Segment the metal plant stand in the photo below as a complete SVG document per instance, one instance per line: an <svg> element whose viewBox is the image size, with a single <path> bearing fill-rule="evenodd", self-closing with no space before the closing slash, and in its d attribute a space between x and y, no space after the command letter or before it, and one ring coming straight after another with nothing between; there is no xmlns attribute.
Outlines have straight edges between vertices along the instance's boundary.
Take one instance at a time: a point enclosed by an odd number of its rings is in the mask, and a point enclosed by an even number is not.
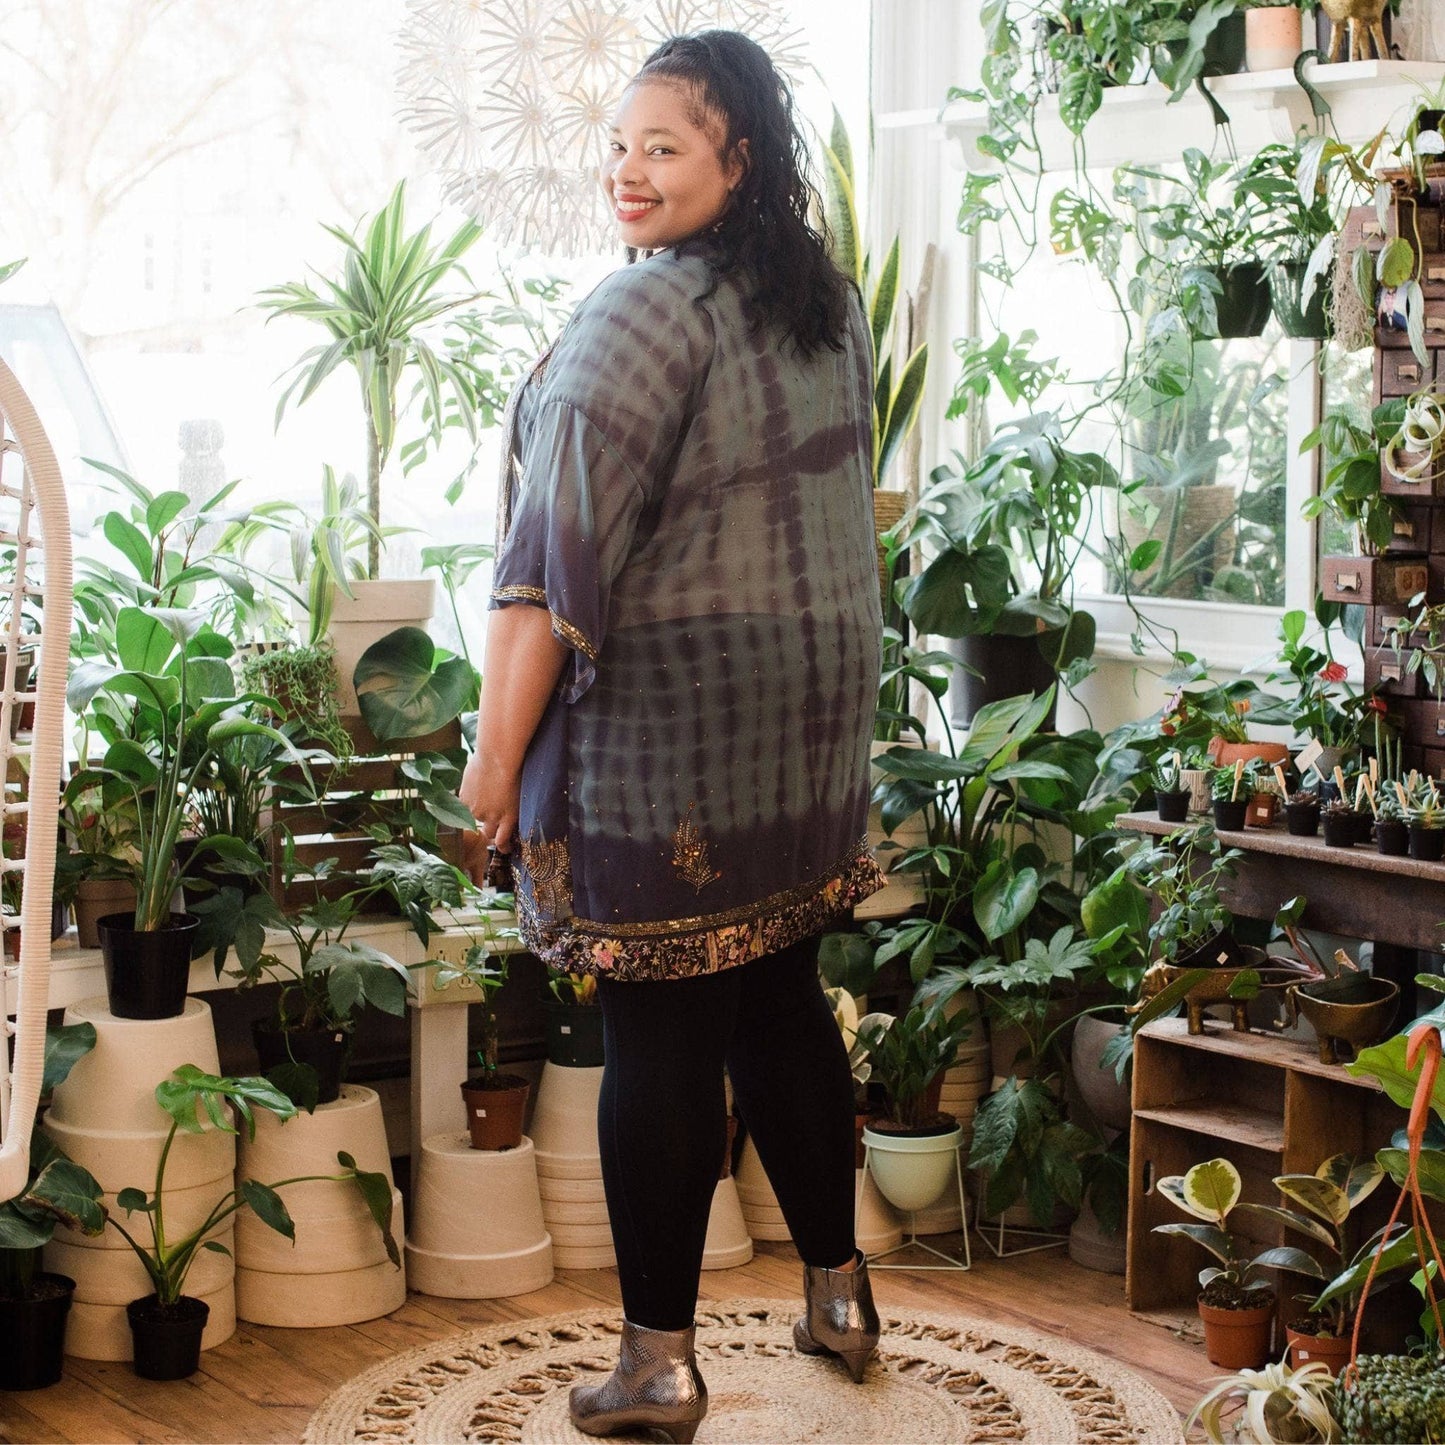
<svg viewBox="0 0 1445 1445"><path fill-rule="evenodd" d="M962 1238L962 1259L958 1258L927 1243L918 1237L915 1227L916 1211L908 1211L908 1234L900 1243L866 1258L870 1268L905 1270L946 1270L967 1271L972 1267L967 1202L964 1186L960 1144L954 1151L955 1177L959 1197ZM880 1263L884 1258L910 1248L920 1249L942 1261L938 1264ZM872 1146L865 1143L865 1160L858 1182L855 1204L856 1215L871 1168Z"/></svg>

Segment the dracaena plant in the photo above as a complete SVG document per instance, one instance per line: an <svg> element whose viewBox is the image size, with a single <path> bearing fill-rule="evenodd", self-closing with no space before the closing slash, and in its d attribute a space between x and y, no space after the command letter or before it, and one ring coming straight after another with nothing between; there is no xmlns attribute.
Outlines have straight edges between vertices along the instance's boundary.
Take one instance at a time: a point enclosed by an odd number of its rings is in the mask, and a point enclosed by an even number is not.
<svg viewBox="0 0 1445 1445"><path fill-rule="evenodd" d="M872 1080L880 1084L886 1096L888 1119L905 1128L917 1128L927 1124L925 1093L935 1076L955 1058L959 1043L966 1038L970 1025L966 1016L961 1013L948 1020L941 1012L914 1005L903 1017L871 1012L859 1021L855 1040L866 1049Z"/></svg>
<svg viewBox="0 0 1445 1445"><path fill-rule="evenodd" d="M432 434L440 441L449 403L475 434L479 398L488 380L464 348L448 348L435 333L438 322L479 298L462 265L463 256L481 235L481 226L468 219L444 243L432 243L430 222L412 234L406 234L404 185L399 184L360 236L333 225L324 228L345 248L340 275L320 277L319 288L308 281L286 283L261 292L258 304L272 316L294 315L318 323L330 338L301 357L277 407L277 422L290 404L302 404L337 368L352 367L360 385L364 411L367 466L367 575L376 578L380 566L381 476L397 440L399 421L412 400L401 393L404 374L417 376ZM448 289L460 280L464 290Z"/></svg>
<svg viewBox="0 0 1445 1445"><path fill-rule="evenodd" d="M255 1139L255 1110L271 1112L283 1121L295 1116L295 1105L269 1081L257 1077L225 1078L209 1075L190 1064L180 1066L156 1088L156 1099L171 1121L160 1151L150 1194L137 1186L120 1189L115 1206L129 1217L140 1214L144 1224L134 1224L134 1233L111 1212L109 1221L144 1265L158 1303L172 1305L181 1297L190 1268L201 1250L230 1253L214 1236L235 1213L248 1204L262 1223L294 1241L296 1228L278 1192L291 1185L318 1181L350 1183L359 1191L376 1226L380 1228L389 1258L399 1268L401 1259L391 1231L392 1191L384 1174L359 1170L350 1154L338 1152L341 1174L297 1176L268 1184L247 1177L218 1197L199 1226L178 1238L166 1225L165 1176L171 1150L178 1133L201 1133L207 1124L229 1133L239 1133L232 1115L244 1126L248 1139Z"/></svg>

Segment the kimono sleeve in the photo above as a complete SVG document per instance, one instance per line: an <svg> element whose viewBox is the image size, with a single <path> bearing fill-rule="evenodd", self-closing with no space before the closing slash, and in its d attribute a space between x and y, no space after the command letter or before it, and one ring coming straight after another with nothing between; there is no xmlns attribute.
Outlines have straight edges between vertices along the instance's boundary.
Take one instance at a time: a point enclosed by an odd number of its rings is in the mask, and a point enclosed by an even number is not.
<svg viewBox="0 0 1445 1445"><path fill-rule="evenodd" d="M491 605L532 604L549 610L554 634L573 652L559 688L563 701L575 702L589 687L606 634L612 588L628 560L643 510L666 485L712 355L711 323L697 304L695 278L678 268L664 269L645 263L608 278L580 307L550 358L522 452L508 526L494 569Z"/></svg>
<svg viewBox="0 0 1445 1445"><path fill-rule="evenodd" d="M509 533L494 569L491 601L493 608L522 602L547 608L554 633L573 653L560 683L564 701L575 701L590 686L604 635L611 587L627 556L644 499L643 488L604 436L582 412L563 402L546 403L535 420Z"/></svg>

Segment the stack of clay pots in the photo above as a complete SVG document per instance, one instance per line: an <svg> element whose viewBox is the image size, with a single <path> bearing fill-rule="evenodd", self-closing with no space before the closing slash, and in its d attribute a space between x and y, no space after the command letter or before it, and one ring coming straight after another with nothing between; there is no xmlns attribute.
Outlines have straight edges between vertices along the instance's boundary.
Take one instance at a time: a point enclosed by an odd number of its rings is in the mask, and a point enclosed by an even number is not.
<svg viewBox="0 0 1445 1445"><path fill-rule="evenodd" d="M260 1221L247 1206L236 1215L236 1310L241 1319L274 1326L338 1326L376 1318L400 1307L406 1302L406 1273L389 1261L382 1237L358 1189L349 1182L319 1180L289 1185L280 1194L295 1224L295 1244ZM392 1178L379 1095L372 1089L346 1084L337 1100L286 1121L257 1110L255 1139L241 1141L236 1180L251 1178L268 1184L300 1176L339 1173L338 1151L352 1155L359 1169ZM401 1194L392 1184L392 1234L399 1243L403 1234Z"/></svg>
<svg viewBox="0 0 1445 1445"><path fill-rule="evenodd" d="M556 1268L582 1269L614 1267L616 1260L603 1189L597 1130L597 1111L603 1068L562 1066L549 1061L544 1066L537 1093L531 1129L542 1216L552 1243L552 1258Z"/></svg>
<svg viewBox="0 0 1445 1445"><path fill-rule="evenodd" d="M413 1220L406 1251L410 1286L421 1293L443 1297L477 1299L509 1296L541 1289L553 1280L553 1243L544 1223L534 1140L524 1136L519 1147L502 1150L475 1150L466 1131L432 1135L424 1141L413 1203Z"/></svg>
<svg viewBox="0 0 1445 1445"><path fill-rule="evenodd" d="M748 1233L753 1240L770 1241L789 1241L791 1236L771 1184L763 1167L751 1135L745 1139L736 1174L736 1188Z"/></svg>
<svg viewBox="0 0 1445 1445"><path fill-rule="evenodd" d="M153 1190L156 1166L172 1120L156 1103L154 1088L181 1064L190 1063L211 1074L220 1073L211 1010L201 999L189 998L181 1016L156 1021L114 1018L103 997L78 1002L66 1011L64 1023L93 1023L97 1037L96 1047L77 1061L65 1083L58 1087L43 1122L46 1132L69 1157L89 1170L105 1189L104 1204L143 1243L150 1242L146 1217L118 1210L115 1196L125 1188ZM132 1345L125 1305L153 1291L144 1267L114 1227L92 1239L61 1227L45 1250L45 1268L75 1278L77 1288L67 1330L67 1353L85 1359L131 1361ZM207 1124L199 1133L178 1132L167 1160L164 1212L168 1236L178 1239L200 1226L233 1185L236 1136ZM236 1314L232 1257L205 1250L198 1253L185 1284L185 1292L211 1307L201 1348L216 1346L234 1333ZM231 1249L233 1230L228 1225L212 1237Z"/></svg>

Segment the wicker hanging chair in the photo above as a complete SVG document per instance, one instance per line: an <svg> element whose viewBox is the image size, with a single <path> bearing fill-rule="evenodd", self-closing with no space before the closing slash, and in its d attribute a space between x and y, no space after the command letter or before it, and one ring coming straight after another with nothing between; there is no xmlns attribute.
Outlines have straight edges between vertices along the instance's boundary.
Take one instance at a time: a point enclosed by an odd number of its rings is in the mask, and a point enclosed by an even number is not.
<svg viewBox="0 0 1445 1445"><path fill-rule="evenodd" d="M0 1059L0 1202L17 1196L27 1182L30 1144L42 1083L51 957L51 923L72 603L72 554L69 515L63 481L52 448L29 400L10 369L0 361L0 555L14 553L13 576L0 569L0 642L5 648L0 676L0 833L5 841L0 877L21 879L19 912L0 904L0 933L20 929L19 959L0 966L7 1034L14 1040L7 1061ZM15 712L28 703L34 703L33 732L16 736ZM12 759L18 759L27 782L25 799L11 789ZM38 649L38 665L26 681L21 657Z"/></svg>

